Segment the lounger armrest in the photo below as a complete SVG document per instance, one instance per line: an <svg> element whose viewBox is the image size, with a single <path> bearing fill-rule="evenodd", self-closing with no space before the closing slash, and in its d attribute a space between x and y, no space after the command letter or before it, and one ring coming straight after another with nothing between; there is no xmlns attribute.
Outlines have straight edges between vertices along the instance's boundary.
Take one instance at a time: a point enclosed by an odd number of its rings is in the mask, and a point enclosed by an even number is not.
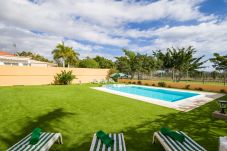
<svg viewBox="0 0 227 151"><path fill-rule="evenodd" d="M170 147L169 149L169 147L164 140L164 139L161 138L158 134L158 132L154 132L153 137L153 142L154 144L156 139L157 140L159 141L166 151L172 151Z"/></svg>

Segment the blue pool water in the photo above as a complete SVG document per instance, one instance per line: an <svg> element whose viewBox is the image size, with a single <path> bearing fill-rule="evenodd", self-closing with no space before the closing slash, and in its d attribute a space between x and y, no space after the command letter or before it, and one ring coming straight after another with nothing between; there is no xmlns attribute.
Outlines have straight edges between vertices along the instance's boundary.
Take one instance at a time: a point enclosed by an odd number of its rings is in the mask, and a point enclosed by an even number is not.
<svg viewBox="0 0 227 151"><path fill-rule="evenodd" d="M138 95L151 98L156 99L162 100L170 102L174 102L191 97L199 95L200 94L188 92L184 92L175 90L159 89L157 88L147 87L132 85L107 85L106 88L108 89L117 91L126 93Z"/></svg>

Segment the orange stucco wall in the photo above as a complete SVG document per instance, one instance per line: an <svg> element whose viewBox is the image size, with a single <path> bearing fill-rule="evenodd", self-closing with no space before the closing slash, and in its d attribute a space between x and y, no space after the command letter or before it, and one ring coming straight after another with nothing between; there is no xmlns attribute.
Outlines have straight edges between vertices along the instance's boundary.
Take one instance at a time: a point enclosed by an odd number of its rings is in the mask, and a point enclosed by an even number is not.
<svg viewBox="0 0 227 151"><path fill-rule="evenodd" d="M22 85L37 85L48 84L52 83L54 79L54 75L56 75L56 73L60 73L63 70L68 70L66 71L72 70L77 79L74 80L73 83L78 83L80 80L83 84L84 83L92 82L94 80L98 80L98 81L106 78L109 69L100 69L80 68L71 68L51 67L29 67L9 66L0 66L0 86Z"/></svg>

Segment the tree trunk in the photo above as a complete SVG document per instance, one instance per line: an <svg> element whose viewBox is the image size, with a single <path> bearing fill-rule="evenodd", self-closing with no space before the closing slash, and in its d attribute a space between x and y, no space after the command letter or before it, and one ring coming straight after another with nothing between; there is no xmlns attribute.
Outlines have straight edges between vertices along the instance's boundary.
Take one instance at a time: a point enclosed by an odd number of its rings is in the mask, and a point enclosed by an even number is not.
<svg viewBox="0 0 227 151"><path fill-rule="evenodd" d="M63 67L65 67L65 60L63 60Z"/></svg>
<svg viewBox="0 0 227 151"><path fill-rule="evenodd" d="M135 78L134 77L134 73L131 73L131 79Z"/></svg>
<svg viewBox="0 0 227 151"><path fill-rule="evenodd" d="M203 72L202 77L203 79L202 80L204 85L205 81L204 72Z"/></svg>
<svg viewBox="0 0 227 151"><path fill-rule="evenodd" d="M179 82L180 82L181 78L181 72L179 70L178 72L176 81Z"/></svg>
<svg viewBox="0 0 227 151"><path fill-rule="evenodd" d="M173 69L172 71L172 77L174 83L175 81L175 74Z"/></svg>
<svg viewBox="0 0 227 151"><path fill-rule="evenodd" d="M189 77L188 70L187 71L187 76L186 74L187 78L187 81L189 81Z"/></svg>
<svg viewBox="0 0 227 151"><path fill-rule="evenodd" d="M226 72L224 72L224 87L226 84Z"/></svg>

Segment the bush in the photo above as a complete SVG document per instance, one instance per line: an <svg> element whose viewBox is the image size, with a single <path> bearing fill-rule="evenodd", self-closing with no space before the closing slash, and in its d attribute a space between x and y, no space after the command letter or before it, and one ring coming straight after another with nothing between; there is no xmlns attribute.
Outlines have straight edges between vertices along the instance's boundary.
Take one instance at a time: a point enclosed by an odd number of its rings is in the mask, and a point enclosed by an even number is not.
<svg viewBox="0 0 227 151"><path fill-rule="evenodd" d="M196 88L196 90L203 91L203 88L199 87L200 88Z"/></svg>
<svg viewBox="0 0 227 151"><path fill-rule="evenodd" d="M226 92L223 88L222 90L221 88L220 93L226 93Z"/></svg>
<svg viewBox="0 0 227 151"><path fill-rule="evenodd" d="M185 85L185 89L189 89L190 87L189 83L188 85Z"/></svg>
<svg viewBox="0 0 227 151"><path fill-rule="evenodd" d="M72 84L70 83L74 80L72 79L76 79L75 75L72 74L72 71L68 71L68 73L66 70L62 70L64 71L61 71L61 73L55 75L54 78L54 84L59 85L65 85Z"/></svg>
<svg viewBox="0 0 227 151"><path fill-rule="evenodd" d="M153 82L152 86L156 86Z"/></svg>
<svg viewBox="0 0 227 151"><path fill-rule="evenodd" d="M168 88L171 88L171 85L168 85Z"/></svg>
<svg viewBox="0 0 227 151"><path fill-rule="evenodd" d="M136 84L136 82L132 82L132 84Z"/></svg>
<svg viewBox="0 0 227 151"><path fill-rule="evenodd" d="M128 84L131 84L131 81L129 81Z"/></svg>
<svg viewBox="0 0 227 151"><path fill-rule="evenodd" d="M146 83L144 84L147 86L150 84Z"/></svg>
<svg viewBox="0 0 227 151"><path fill-rule="evenodd" d="M143 83L140 81L138 81L137 84L141 85Z"/></svg>
<svg viewBox="0 0 227 151"><path fill-rule="evenodd" d="M110 68L106 77L107 81L108 80L110 79L110 75L115 74L113 73L117 73L117 70L115 68L111 68L111 70Z"/></svg>
<svg viewBox="0 0 227 151"><path fill-rule="evenodd" d="M166 87L166 83L164 82L158 82L158 86L161 87Z"/></svg>

